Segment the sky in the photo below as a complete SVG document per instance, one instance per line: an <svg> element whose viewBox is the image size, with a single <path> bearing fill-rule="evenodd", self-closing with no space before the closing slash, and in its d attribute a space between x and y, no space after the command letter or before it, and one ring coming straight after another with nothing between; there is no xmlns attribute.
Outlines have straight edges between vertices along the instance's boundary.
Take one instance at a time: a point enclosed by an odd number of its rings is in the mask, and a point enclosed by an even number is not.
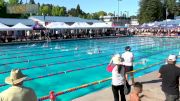
<svg viewBox="0 0 180 101"><path fill-rule="evenodd" d="M104 11L108 13L110 12L113 13L115 12L117 16L118 12L118 0L35 0L36 3L38 3L38 1L41 5L42 3L47 4L47 3L55 5L64 6L68 9L73 8L77 8L75 7L79 4L82 10L86 12L87 13L91 13L100 11ZM137 14L139 7L139 0L123 0L119 2L119 14L123 13L127 13L128 12L128 15L137 15ZM26 2L26 0L23 1ZM29 0L27 0L28 3Z"/></svg>

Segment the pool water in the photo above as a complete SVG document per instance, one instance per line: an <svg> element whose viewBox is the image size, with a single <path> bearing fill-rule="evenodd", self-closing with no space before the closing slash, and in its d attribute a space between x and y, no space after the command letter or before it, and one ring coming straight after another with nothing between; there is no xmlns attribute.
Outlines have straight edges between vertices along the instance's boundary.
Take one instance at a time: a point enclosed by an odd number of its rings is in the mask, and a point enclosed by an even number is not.
<svg viewBox="0 0 180 101"><path fill-rule="evenodd" d="M2 91L9 87L9 85L5 85L4 80L9 74L11 69L15 68L19 68L24 69L23 73L28 75L31 80L25 82L24 85L33 88L39 98L43 96L49 95L49 92L52 91L58 92L62 91L85 84L111 77L111 73L107 72L106 69L107 65L111 58L113 54L118 53L123 54L125 45L131 46L134 53L135 59L135 63L134 70L150 66L148 69L142 70L135 73L135 77L142 76L153 71L159 70L160 66L165 63L165 59L167 58L169 54L174 54L179 55L180 49L180 39L176 38L161 38L139 37L124 37L122 38L94 39L90 40L63 41L57 42L50 42L29 44L13 45L8 45L0 46L0 91ZM58 101L69 101L73 99L95 91L111 86L111 80L103 83L68 93L58 96ZM81 70L66 72L69 70L78 69L79 68L87 68ZM142 65L137 63L145 61ZM55 75L49 75L53 73ZM95 67L93 68L88 68L89 67ZM152 65L157 64L158 65Z"/></svg>

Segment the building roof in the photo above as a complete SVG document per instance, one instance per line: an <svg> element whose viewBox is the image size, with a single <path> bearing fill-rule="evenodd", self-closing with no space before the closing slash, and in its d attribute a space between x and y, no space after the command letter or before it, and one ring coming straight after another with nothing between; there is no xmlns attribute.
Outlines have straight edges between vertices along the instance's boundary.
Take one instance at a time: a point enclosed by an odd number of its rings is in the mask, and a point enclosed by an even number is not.
<svg viewBox="0 0 180 101"><path fill-rule="evenodd" d="M97 22L101 22L103 21L97 20L92 20L94 19L90 20L77 17L71 17L57 16L32 16L28 18L31 19L37 19L42 21L51 22L93 22L93 23Z"/></svg>
<svg viewBox="0 0 180 101"><path fill-rule="evenodd" d="M30 26L34 25L35 23L33 20L29 19L23 19L9 18L0 18L0 23L2 23L6 25L11 26L18 24L16 23L21 23L25 25Z"/></svg>

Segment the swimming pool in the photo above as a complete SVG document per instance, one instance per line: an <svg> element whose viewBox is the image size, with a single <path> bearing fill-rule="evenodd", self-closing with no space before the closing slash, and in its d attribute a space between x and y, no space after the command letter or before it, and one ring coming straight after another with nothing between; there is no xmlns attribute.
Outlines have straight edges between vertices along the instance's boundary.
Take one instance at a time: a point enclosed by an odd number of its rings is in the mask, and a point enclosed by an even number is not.
<svg viewBox="0 0 180 101"><path fill-rule="evenodd" d="M29 78L25 83L25 85L34 89L39 98L43 96L49 95L50 90L56 92L63 91L67 89L107 78L112 75L106 71L106 67L111 58L113 54L118 53L124 52L124 47L128 45L131 46L135 56L135 63L140 62L146 60L147 62L143 64L136 64L134 69L144 68L149 66L150 68L135 73L135 77L141 76L145 74L159 69L160 65L164 63L165 58L170 54L174 54L179 55L180 49L180 39L176 38L161 38L139 37L125 37L121 38L96 39L88 40L68 41L54 42L50 42L30 44L18 45L9 45L1 46L0 49L0 91L2 91L10 86L4 83L4 78L8 76L11 69L16 68L21 68L25 74L27 74ZM97 85L92 86L72 92L68 93L58 96L58 99L62 101L69 101L73 99L81 96L110 86L111 80Z"/></svg>

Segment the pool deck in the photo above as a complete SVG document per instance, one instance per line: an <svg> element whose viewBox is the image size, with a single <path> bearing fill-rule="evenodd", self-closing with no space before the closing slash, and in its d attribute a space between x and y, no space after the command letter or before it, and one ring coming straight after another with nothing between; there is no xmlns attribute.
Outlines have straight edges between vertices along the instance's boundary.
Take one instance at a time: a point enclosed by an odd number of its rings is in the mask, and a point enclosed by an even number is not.
<svg viewBox="0 0 180 101"><path fill-rule="evenodd" d="M158 71L157 71L150 73L140 77L136 78L135 81L142 82L143 84L143 93L139 96L142 96L141 101L164 101L165 99L164 93L161 90L161 81L157 76ZM113 101L113 97L111 89L111 87L104 89L100 91L95 92L88 95L83 96L79 98L72 100L75 101ZM126 99L127 97L127 101L129 100L129 96L127 94ZM178 66L180 67L180 63Z"/></svg>

